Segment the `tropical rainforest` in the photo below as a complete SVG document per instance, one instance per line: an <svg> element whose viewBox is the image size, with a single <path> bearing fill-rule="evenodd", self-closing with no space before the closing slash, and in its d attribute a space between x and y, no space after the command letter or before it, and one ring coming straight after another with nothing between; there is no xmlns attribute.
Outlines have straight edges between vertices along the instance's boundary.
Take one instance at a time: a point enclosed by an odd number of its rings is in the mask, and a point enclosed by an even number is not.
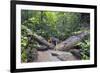
<svg viewBox="0 0 100 73"><path fill-rule="evenodd" d="M21 10L21 62L23 63L34 62L38 62L55 61L63 61L80 60L89 60L90 58L90 14L88 13L71 12L53 11L47 11L29 10Z"/></svg>

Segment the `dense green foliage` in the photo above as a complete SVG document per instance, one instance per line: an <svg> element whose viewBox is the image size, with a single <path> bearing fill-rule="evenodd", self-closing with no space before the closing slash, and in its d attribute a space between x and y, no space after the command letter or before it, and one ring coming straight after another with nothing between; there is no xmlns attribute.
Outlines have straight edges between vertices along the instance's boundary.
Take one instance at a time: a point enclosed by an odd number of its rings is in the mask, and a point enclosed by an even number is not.
<svg viewBox="0 0 100 73"><path fill-rule="evenodd" d="M43 37L47 40L48 40L48 38L53 36L54 37L58 38L62 41L63 41L72 35L76 35L79 32L81 32L85 30L89 29L90 23L89 18L90 18L88 13L83 13L67 12L56 12L44 11L40 11L26 10L22 10L21 13L21 25L25 25L26 26L34 33L34 32ZM22 53L22 62L25 62L27 58L26 54L25 49L27 49L28 39L28 33L23 29L21 29L21 35L22 33L21 40L21 49L22 47L21 51L22 49L21 55ZM84 59L88 59L89 57L86 53L87 49L89 52L90 47L89 43L89 39L87 42L87 39L84 39L84 41L78 43L79 47L80 45L81 47L84 52L82 54L82 58ZM35 48L38 43L37 41L36 43L35 39L31 47L34 48Z"/></svg>
<svg viewBox="0 0 100 73"><path fill-rule="evenodd" d="M90 44L89 40L85 40L83 41L78 43L77 45L80 46L82 51L81 52L82 59L86 60L90 59Z"/></svg>

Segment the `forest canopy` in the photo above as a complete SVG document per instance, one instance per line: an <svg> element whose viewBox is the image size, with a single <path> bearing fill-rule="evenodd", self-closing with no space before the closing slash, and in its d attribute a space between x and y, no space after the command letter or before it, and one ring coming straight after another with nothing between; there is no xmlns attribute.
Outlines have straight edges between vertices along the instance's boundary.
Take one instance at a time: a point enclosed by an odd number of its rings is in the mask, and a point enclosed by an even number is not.
<svg viewBox="0 0 100 73"><path fill-rule="evenodd" d="M59 39L59 42L61 42L65 40L71 36L78 35L83 32L85 31L89 32L90 30L90 15L89 13L85 13L71 12L64 12L56 11L58 12L54 11L44 11L28 10L21 10L21 25L24 25L25 26L32 31L33 35L35 32L36 34L41 36L46 39L49 43L50 37L53 37ZM30 50L27 48L31 48L31 50L35 49L35 51L32 51L36 53L36 48L40 45L44 45L34 39L28 37L29 35L25 29L21 28L21 51L22 49L21 54L22 62L26 62L28 58L27 57L27 52ZM81 54L81 59L85 59L83 60L89 59L90 43L90 37L89 35L87 36L75 45L76 46L77 46L83 51L79 54ZM31 39L31 41L29 44L29 39ZM35 58L37 56L36 54ZM52 43L51 41L50 43ZM34 54L33 55L34 57Z"/></svg>

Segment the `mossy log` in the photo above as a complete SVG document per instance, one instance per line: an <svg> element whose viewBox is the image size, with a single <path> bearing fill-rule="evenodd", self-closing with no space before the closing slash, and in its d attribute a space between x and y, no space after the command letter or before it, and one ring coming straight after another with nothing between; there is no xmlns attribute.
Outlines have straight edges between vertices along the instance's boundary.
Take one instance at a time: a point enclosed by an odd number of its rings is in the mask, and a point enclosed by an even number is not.
<svg viewBox="0 0 100 73"><path fill-rule="evenodd" d="M53 44L48 42L49 41L44 40L46 39L44 38L43 37L38 35L35 33L34 33L29 29L25 26L23 25L21 25L22 29L25 29L29 35L33 35L34 39L38 41L40 43L41 43L51 49L55 47L54 46Z"/></svg>
<svg viewBox="0 0 100 73"><path fill-rule="evenodd" d="M89 34L88 32L83 32L79 34L78 35L69 37L69 38L62 42L56 45L54 49L57 50L63 51L66 50L67 51L75 46L75 44L76 44L82 40L85 36Z"/></svg>

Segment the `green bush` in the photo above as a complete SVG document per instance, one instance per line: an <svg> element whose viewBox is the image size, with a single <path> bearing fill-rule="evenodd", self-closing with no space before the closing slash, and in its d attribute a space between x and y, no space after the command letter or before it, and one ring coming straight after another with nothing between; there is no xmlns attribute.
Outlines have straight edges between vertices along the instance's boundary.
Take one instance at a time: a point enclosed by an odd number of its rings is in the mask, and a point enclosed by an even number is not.
<svg viewBox="0 0 100 73"><path fill-rule="evenodd" d="M80 46L82 51L81 52L82 59L86 60L90 59L90 41L89 40L85 40L82 42L80 42L76 45Z"/></svg>

